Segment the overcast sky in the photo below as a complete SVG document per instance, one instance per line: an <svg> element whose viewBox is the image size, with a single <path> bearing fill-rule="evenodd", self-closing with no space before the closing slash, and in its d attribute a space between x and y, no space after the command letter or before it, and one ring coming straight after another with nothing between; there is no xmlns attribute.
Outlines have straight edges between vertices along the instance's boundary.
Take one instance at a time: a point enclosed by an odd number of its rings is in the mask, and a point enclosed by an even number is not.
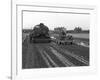
<svg viewBox="0 0 100 80"><path fill-rule="evenodd" d="M65 13L67 14L63 13L52 13L38 12L23 12L23 27L24 29L28 29L32 28L36 25L40 23L44 23L45 25L49 27L50 30L52 30L56 27L64 27L68 30L74 29L74 28L78 26L81 27L81 28L86 30L89 29L90 23L90 15L82 14L71 14Z"/></svg>

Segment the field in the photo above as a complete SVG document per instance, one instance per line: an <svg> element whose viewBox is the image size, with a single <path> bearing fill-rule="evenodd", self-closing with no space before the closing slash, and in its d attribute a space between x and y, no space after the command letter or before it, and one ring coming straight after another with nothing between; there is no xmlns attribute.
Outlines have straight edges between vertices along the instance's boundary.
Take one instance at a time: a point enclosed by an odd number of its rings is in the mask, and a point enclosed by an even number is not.
<svg viewBox="0 0 100 80"><path fill-rule="evenodd" d="M23 63L22 67L23 69L32 68L43 68L58 67L70 67L85 66L89 66L89 47L84 46L76 44L70 45L59 45L53 42L49 43L30 43L29 40L28 33L23 33L22 40L23 38L22 49L22 65ZM84 42L87 44L88 42L89 44L89 35L87 34L73 34L74 38L77 43ZM54 33L53 37L55 35ZM85 36L82 36L83 35Z"/></svg>
<svg viewBox="0 0 100 80"><path fill-rule="evenodd" d="M76 38L89 39L89 33L68 33L71 35Z"/></svg>

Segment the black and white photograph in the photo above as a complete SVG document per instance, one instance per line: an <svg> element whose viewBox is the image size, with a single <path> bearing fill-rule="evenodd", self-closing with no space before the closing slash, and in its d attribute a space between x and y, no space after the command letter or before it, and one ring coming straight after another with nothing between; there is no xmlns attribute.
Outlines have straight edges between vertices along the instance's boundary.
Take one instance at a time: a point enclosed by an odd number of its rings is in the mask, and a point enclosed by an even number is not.
<svg viewBox="0 0 100 80"><path fill-rule="evenodd" d="M0 57L1 61L0 70L0 80L100 80L100 49L99 51L100 45L100 13L100 0L1 0L0 2L1 12L0 16L1 22L0 21L1 37L0 41L1 43L1 49L0 53L1 53Z"/></svg>
<svg viewBox="0 0 100 80"><path fill-rule="evenodd" d="M22 18L23 18L22 29L22 69L34 69L47 68L68 67L75 67L90 66L90 35L90 14L88 13L69 12L65 12L47 11L38 11L32 10L34 11L27 10L25 11L23 11Z"/></svg>
<svg viewBox="0 0 100 80"><path fill-rule="evenodd" d="M42 3L39 2L35 3L23 1L21 0L23 2L16 2L12 3L12 44L11 65L11 70L12 80L19 80L40 78L40 79L57 77L57 78L62 77L66 77L64 78L68 79L68 77L75 76L79 77L84 75L93 74L97 71L97 56L96 52L97 50L96 45L97 45L96 20L96 9L94 6L90 5L78 5L70 4Z"/></svg>

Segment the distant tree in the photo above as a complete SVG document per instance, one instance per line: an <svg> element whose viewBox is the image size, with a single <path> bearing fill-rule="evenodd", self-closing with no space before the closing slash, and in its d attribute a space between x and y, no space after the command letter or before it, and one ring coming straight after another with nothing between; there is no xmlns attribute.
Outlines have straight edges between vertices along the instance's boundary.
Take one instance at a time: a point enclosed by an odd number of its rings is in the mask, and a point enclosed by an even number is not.
<svg viewBox="0 0 100 80"><path fill-rule="evenodd" d="M65 32L66 32L66 28L64 27L58 27L54 28L54 31L58 33Z"/></svg>
<svg viewBox="0 0 100 80"><path fill-rule="evenodd" d="M82 30L82 28L80 27L75 27L74 30L74 32L81 32Z"/></svg>

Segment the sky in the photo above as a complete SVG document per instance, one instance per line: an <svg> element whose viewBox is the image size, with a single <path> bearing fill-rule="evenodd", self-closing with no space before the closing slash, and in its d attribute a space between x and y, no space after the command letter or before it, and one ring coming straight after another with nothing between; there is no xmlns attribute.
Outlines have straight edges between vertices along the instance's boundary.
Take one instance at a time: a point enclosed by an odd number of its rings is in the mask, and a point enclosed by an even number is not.
<svg viewBox="0 0 100 80"><path fill-rule="evenodd" d="M80 27L84 30L88 30L90 25L90 15L88 14L89 15L83 14L76 14L62 13L53 13L39 12L23 12L23 29L31 29L36 25L40 23L44 23L47 27L48 26L49 29L52 30L56 27L64 27L68 30L73 30L74 28L79 26Z"/></svg>

